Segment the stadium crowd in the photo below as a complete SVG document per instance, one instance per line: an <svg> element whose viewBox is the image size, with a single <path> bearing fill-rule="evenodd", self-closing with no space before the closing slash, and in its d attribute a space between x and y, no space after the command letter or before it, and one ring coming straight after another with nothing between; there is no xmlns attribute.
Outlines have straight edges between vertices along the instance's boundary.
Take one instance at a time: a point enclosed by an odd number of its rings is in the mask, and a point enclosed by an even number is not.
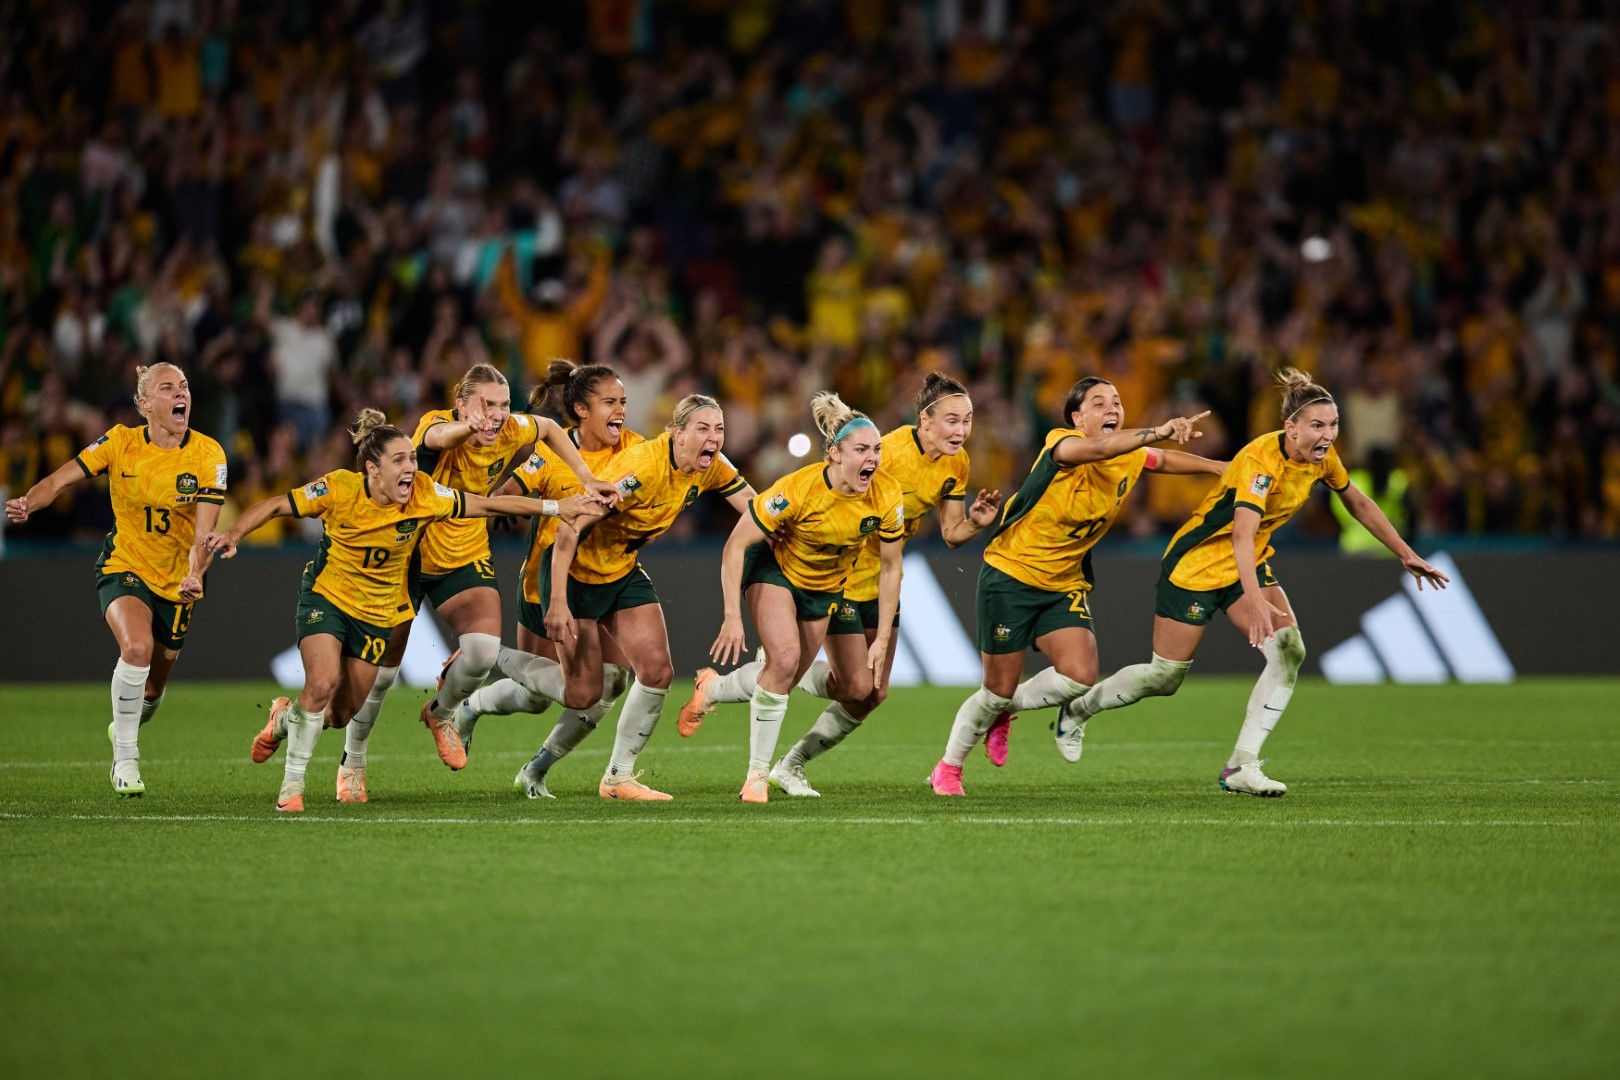
<svg viewBox="0 0 1620 1080"><path fill-rule="evenodd" d="M614 366L628 388L630 427L651 434L685 394L713 393L726 407L726 453L759 484L792 470L787 436L811 428L804 401L828 387L890 429L931 369L954 374L972 389L974 487L1015 489L1076 378L1102 373L1118 387L1132 424L1214 410L1201 453L1220 458L1278 423L1270 372L1298 366L1340 397L1347 464L1402 476L1408 533L1620 537L1620 26L1611 2L1488 5L1464 2L932 0L580 0L524 9L469 3L24 0L0 15L0 487L20 493L115 422L132 423L135 364L178 362L195 390L196 426L225 446L236 508L351 460L345 422L369 405L410 430L480 360L506 372L517 402L556 355ZM1192 476L1157 478L1120 535L1166 535L1195 507L1207 484ZM84 485L29 527L44 536L103 532L108 502ZM1301 527L1331 537L1337 528L1323 500ZM695 511L675 531L730 528Z"/></svg>

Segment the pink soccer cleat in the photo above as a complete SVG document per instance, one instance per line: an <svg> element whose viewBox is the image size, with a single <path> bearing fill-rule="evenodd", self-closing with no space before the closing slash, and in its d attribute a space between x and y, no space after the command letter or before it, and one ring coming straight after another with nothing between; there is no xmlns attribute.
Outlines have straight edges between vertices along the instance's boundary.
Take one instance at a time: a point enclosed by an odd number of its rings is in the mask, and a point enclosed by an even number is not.
<svg viewBox="0 0 1620 1080"><path fill-rule="evenodd" d="M930 778L931 787L936 795L947 796L966 796L962 784L962 767L950 765L942 760L935 767Z"/></svg>
<svg viewBox="0 0 1620 1080"><path fill-rule="evenodd" d="M1008 758L1008 742L1011 723L1017 719L1016 715L1004 711L998 714L985 736L985 752L992 765L998 767L1004 766Z"/></svg>

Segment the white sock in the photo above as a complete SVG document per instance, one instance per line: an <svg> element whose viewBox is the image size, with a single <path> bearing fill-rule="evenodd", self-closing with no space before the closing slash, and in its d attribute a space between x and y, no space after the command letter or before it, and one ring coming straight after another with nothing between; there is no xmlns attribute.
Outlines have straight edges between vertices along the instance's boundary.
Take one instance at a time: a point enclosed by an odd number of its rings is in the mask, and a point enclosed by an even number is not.
<svg viewBox="0 0 1620 1080"><path fill-rule="evenodd" d="M749 772L769 770L787 707L788 695L778 694L756 687L750 700L750 753Z"/></svg>
<svg viewBox="0 0 1620 1080"><path fill-rule="evenodd" d="M622 697L629 687L633 673L629 670L612 663L604 662L604 686L603 699L612 701Z"/></svg>
<svg viewBox="0 0 1620 1080"><path fill-rule="evenodd" d="M1012 698L1014 712L1032 711L1064 704L1084 694L1089 688L1057 671L1055 667L1049 667L1019 684Z"/></svg>
<svg viewBox="0 0 1620 1080"><path fill-rule="evenodd" d="M533 767L536 774L543 778L549 771L550 767L576 749L597 727L601 719L612 708L613 702L605 700L587 710L565 710L543 743L533 760Z"/></svg>
<svg viewBox="0 0 1620 1080"><path fill-rule="evenodd" d="M467 706L482 716L493 715L509 715L515 713L542 713L548 708L552 700L525 688L510 678L504 678L475 690L467 699Z"/></svg>
<svg viewBox="0 0 1620 1080"><path fill-rule="evenodd" d="M156 699L144 700L141 708L139 724L143 726L151 720L161 706L166 695L166 688Z"/></svg>
<svg viewBox="0 0 1620 1080"><path fill-rule="evenodd" d="M797 742L784 758L789 764L803 765L838 745L861 724L862 720L849 713L842 703L834 701L820 714L808 733Z"/></svg>
<svg viewBox="0 0 1620 1080"><path fill-rule="evenodd" d="M1150 663L1126 666L1101 680L1071 706L1071 715L1084 722L1102 711L1123 707L1150 696L1166 696L1175 694L1193 661L1170 661L1154 653Z"/></svg>
<svg viewBox="0 0 1620 1080"><path fill-rule="evenodd" d="M431 707L432 714L441 719L449 719L458 705L483 683L489 674L502 647L499 638L493 635L478 633L466 633L458 637L458 656L443 672L443 686L438 690Z"/></svg>
<svg viewBox="0 0 1620 1080"><path fill-rule="evenodd" d="M633 682L627 695L617 725L615 739L609 764L604 778L633 775L637 758L652 735L661 716L661 712L668 689L647 687L637 681Z"/></svg>
<svg viewBox="0 0 1620 1080"><path fill-rule="evenodd" d="M1267 663L1257 680L1248 702L1244 721L1228 767L1235 767L1257 760L1266 738L1273 729L1290 701L1305 654L1302 638L1296 627L1283 627L1262 648Z"/></svg>
<svg viewBox="0 0 1620 1080"><path fill-rule="evenodd" d="M710 681L704 693L705 704L752 702L757 688L757 679L764 666L761 661L750 661L731 672Z"/></svg>
<svg viewBox="0 0 1620 1080"><path fill-rule="evenodd" d="M326 711L307 713L295 698L286 712L288 713L284 783L302 786L307 768L325 721Z"/></svg>
<svg viewBox="0 0 1620 1080"><path fill-rule="evenodd" d="M378 667L373 685L365 701L345 728L344 765L354 768L365 768L368 741L383 702L398 677L399 667Z"/></svg>
<svg viewBox="0 0 1620 1080"><path fill-rule="evenodd" d="M829 698L828 679L830 671L830 667L827 661L822 659L817 659L812 663L798 683L798 687L814 697Z"/></svg>
<svg viewBox="0 0 1620 1080"><path fill-rule="evenodd" d="M960 707L953 722L946 752L943 759L946 764L961 767L965 762L967 756L984 736L999 713L1010 710L1012 699L998 696L981 685Z"/></svg>
<svg viewBox="0 0 1620 1080"><path fill-rule="evenodd" d="M565 695L566 677L561 667L556 661L503 646L499 650L495 668L528 690L557 702L563 702Z"/></svg>
<svg viewBox="0 0 1620 1080"><path fill-rule="evenodd" d="M114 763L125 760L139 760L137 741L146 682L150 672L150 665L138 667L128 664L120 658L115 664L111 685L114 750Z"/></svg>

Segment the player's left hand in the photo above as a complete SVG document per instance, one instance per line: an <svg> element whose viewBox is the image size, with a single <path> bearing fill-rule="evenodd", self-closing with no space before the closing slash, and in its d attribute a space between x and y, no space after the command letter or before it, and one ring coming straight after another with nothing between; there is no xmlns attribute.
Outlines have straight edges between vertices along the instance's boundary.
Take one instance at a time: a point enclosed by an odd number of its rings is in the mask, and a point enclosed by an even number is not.
<svg viewBox="0 0 1620 1080"><path fill-rule="evenodd" d="M585 487L592 497L604 507L612 507L620 500L620 493L616 485L594 478L585 482Z"/></svg>
<svg viewBox="0 0 1620 1080"><path fill-rule="evenodd" d="M203 537L201 543L205 549L215 553L221 558L226 559L233 558L237 552L237 546L241 536L234 530L229 530L223 533L213 532Z"/></svg>
<svg viewBox="0 0 1620 1080"><path fill-rule="evenodd" d="M5 509L8 520L13 524L23 524L28 520L30 513L27 497L24 496L8 500L5 504Z"/></svg>
<svg viewBox="0 0 1620 1080"><path fill-rule="evenodd" d="M981 489L966 512L967 517L976 525L982 528L987 527L995 521L1001 504L1001 493L997 490L988 491Z"/></svg>
<svg viewBox="0 0 1620 1080"><path fill-rule="evenodd" d="M1418 588L1421 592L1425 580L1436 589L1444 589L1449 582L1449 577L1413 553L1410 557L1402 559L1403 567L1417 578Z"/></svg>
<svg viewBox="0 0 1620 1080"><path fill-rule="evenodd" d="M888 651L889 643L889 636L880 632L874 638L868 649L867 664L872 673L874 689L881 690L884 676L885 659Z"/></svg>
<svg viewBox="0 0 1620 1080"><path fill-rule="evenodd" d="M180 596L182 601L189 603L200 599L203 594L203 585L199 577L193 575L185 578L180 585Z"/></svg>

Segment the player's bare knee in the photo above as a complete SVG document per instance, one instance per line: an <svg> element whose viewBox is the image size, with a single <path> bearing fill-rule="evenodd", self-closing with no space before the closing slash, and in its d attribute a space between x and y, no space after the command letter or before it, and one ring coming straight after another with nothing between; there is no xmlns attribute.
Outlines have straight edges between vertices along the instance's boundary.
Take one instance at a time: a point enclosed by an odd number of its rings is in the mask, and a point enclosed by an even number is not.
<svg viewBox="0 0 1620 1080"><path fill-rule="evenodd" d="M672 683L673 677L673 668L672 661L666 656L661 662L648 665L645 671L637 673L636 678L643 686L652 689L668 689Z"/></svg>
<svg viewBox="0 0 1620 1080"><path fill-rule="evenodd" d="M153 647L151 642L130 642L120 650L120 658L126 665L139 668L150 668L153 655Z"/></svg>
<svg viewBox="0 0 1620 1080"><path fill-rule="evenodd" d="M563 705L570 710L584 711L594 706L601 700L601 685L595 687L577 690L571 686L565 689Z"/></svg>

